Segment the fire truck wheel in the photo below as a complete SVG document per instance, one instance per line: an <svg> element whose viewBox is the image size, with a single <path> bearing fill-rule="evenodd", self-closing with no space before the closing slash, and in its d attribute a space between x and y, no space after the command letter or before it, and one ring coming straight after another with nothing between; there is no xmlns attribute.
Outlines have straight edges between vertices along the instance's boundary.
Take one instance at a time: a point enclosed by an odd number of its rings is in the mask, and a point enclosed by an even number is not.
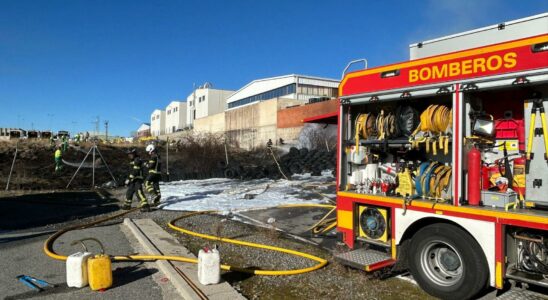
<svg viewBox="0 0 548 300"><path fill-rule="evenodd" d="M440 223L424 227L412 237L409 250L408 263L411 273L422 289L434 296L444 299L470 299L487 286L488 274L487 262L479 245L471 236L459 228L450 224Z"/></svg>

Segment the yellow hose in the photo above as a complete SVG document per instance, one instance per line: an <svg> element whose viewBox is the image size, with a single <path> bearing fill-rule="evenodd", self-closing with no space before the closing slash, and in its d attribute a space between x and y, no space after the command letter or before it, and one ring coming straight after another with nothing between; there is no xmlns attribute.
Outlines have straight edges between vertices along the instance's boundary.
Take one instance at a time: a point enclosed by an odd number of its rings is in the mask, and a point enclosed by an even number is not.
<svg viewBox="0 0 548 300"><path fill-rule="evenodd" d="M302 252L284 248L273 246L237 240L194 232L174 225L178 220L199 214L210 213L213 212L193 212L179 217L173 220L168 223L169 227L175 230L192 236L250 247L263 249L285 253L301 257L317 262L314 266L305 268L290 270L260 270L250 269L226 265L221 265L221 269L229 271L229 270L260 275L278 276L285 275L293 275L305 273L320 269L326 265L328 261L322 258ZM137 208L81 225L75 225L62 229L55 233L46 240L43 247L44 253L53 259L67 261L67 256L57 254L53 249L53 244L55 240L68 231L87 228L122 216L137 210ZM162 260L166 260L193 263L198 263L197 259L179 256L142 254L140 255L112 256L112 261L130 261L141 260L145 261ZM321 204L296 204L294 205L284 205L279 207L312 207L333 208L333 205Z"/></svg>
<svg viewBox="0 0 548 300"><path fill-rule="evenodd" d="M229 243L239 245L256 248L270 250L289 254L309 259L319 263L311 267L301 269L289 270L253 270L238 268L234 269L234 267L229 266L224 270L238 270L236 271L251 273L257 275L292 275L310 272L321 268L327 264L327 260L318 257L313 255L297 251L279 247L255 243L232 239L194 232L174 225L175 222L181 219L194 215L203 214L203 212L197 212L193 213L187 214L173 220L168 223L169 227L175 230L189 235L211 240Z"/></svg>

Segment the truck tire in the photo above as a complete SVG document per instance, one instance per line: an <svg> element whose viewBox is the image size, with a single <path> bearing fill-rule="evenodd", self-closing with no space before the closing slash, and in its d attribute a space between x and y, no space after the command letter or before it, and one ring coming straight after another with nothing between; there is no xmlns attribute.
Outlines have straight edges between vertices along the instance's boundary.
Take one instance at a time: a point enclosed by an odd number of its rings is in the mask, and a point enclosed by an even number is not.
<svg viewBox="0 0 548 300"><path fill-rule="evenodd" d="M458 227L450 224L438 223L422 228L412 237L409 250L408 263L411 273L421 288L431 295L444 299L471 299L487 286L489 273L486 259L481 248L474 238Z"/></svg>

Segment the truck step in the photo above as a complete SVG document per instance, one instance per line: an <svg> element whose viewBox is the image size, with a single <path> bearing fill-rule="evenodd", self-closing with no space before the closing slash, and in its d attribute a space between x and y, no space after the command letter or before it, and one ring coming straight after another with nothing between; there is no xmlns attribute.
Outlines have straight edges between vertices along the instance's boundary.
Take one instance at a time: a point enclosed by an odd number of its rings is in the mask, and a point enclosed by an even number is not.
<svg viewBox="0 0 548 300"><path fill-rule="evenodd" d="M368 272L376 270L393 265L396 261L392 259L390 254L383 252L371 249L360 248L358 249L342 253L335 255L335 259L341 263L348 266L359 269L362 269Z"/></svg>
<svg viewBox="0 0 548 300"><path fill-rule="evenodd" d="M548 288L548 279L544 277L542 276L544 275L537 275L520 271L513 268L509 268L506 273L506 278L511 279L522 282L528 283L534 285L540 286L546 288Z"/></svg>
<svg viewBox="0 0 548 300"><path fill-rule="evenodd" d="M544 294L529 290L521 289L517 288L513 288L496 297L497 300L544 300L548 299L548 297Z"/></svg>

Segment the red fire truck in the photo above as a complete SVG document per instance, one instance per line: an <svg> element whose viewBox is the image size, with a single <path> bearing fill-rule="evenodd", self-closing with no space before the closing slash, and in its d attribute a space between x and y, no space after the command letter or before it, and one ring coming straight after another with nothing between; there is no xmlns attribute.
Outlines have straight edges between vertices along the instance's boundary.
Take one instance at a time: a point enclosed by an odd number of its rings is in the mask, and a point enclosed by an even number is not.
<svg viewBox="0 0 548 300"><path fill-rule="evenodd" d="M421 288L430 294L441 298L464 299L472 298L489 286L501 289L508 283L548 287L548 131L545 111L548 107L548 13L411 45L411 60L404 62L345 73L339 87L340 108L338 118L339 125L337 191L337 227L342 239L351 250L337 255L337 259L348 265L370 271L402 266L408 269Z"/></svg>

